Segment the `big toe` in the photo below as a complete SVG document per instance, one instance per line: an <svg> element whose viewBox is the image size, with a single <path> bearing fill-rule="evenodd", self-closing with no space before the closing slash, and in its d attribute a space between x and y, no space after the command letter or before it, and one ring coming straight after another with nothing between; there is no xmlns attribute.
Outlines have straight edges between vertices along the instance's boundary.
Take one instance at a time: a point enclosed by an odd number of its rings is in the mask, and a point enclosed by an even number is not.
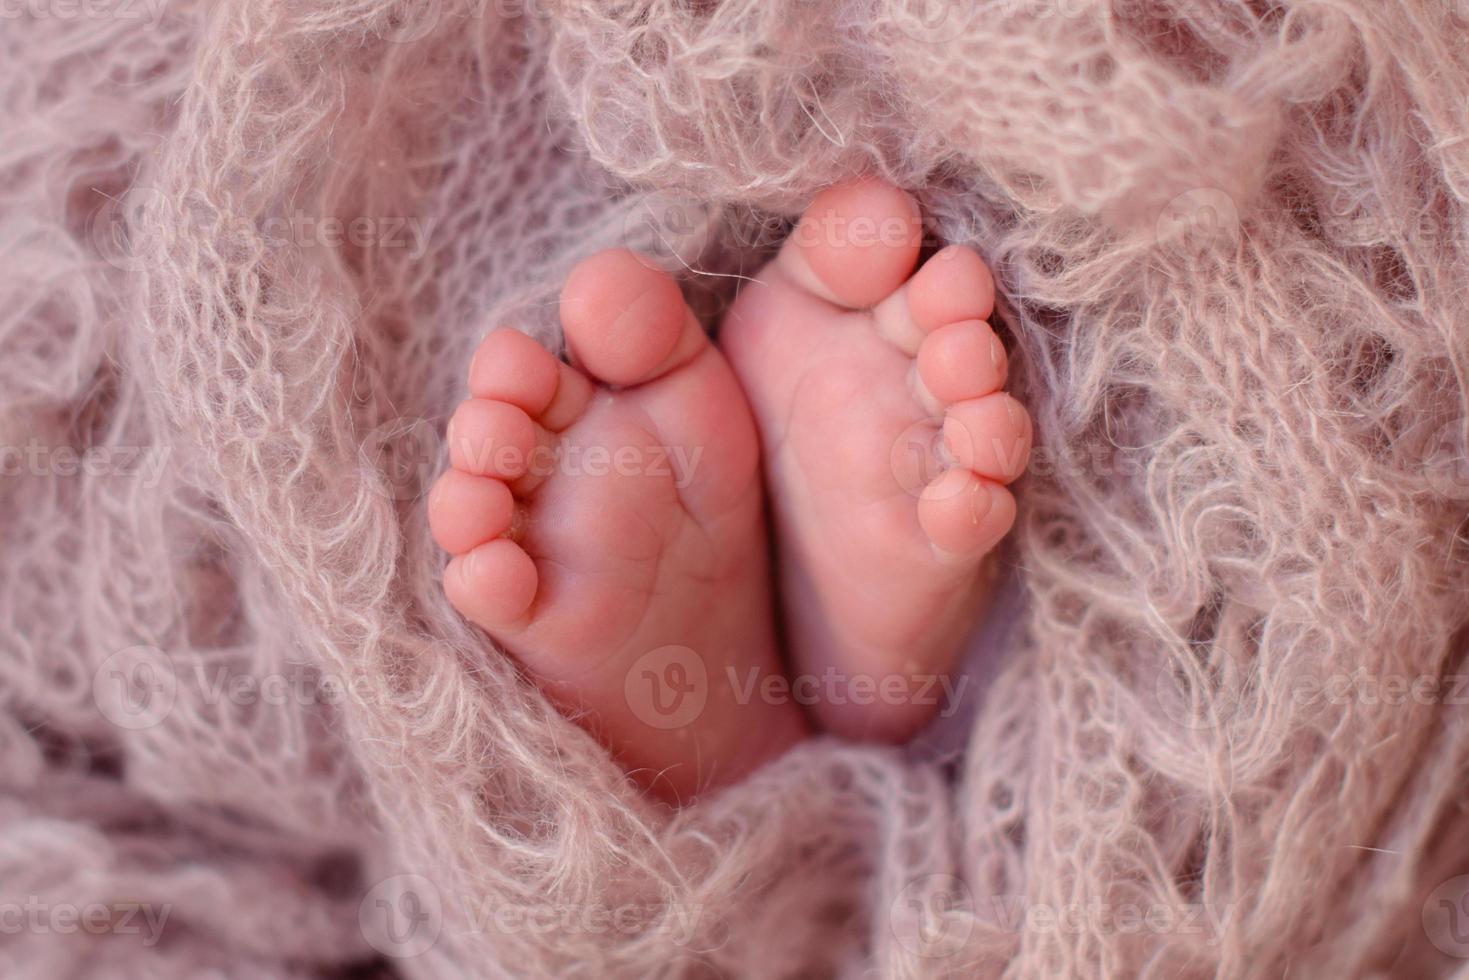
<svg viewBox="0 0 1469 980"><path fill-rule="evenodd" d="M900 189L872 177L839 183L822 192L810 205L782 249L778 261L782 270L810 291L834 304L853 309L869 308L896 290L912 272L917 262L921 243L921 215L916 201Z"/></svg>
<svg viewBox="0 0 1469 980"><path fill-rule="evenodd" d="M651 380L685 358L686 349L702 339L702 332L685 304L677 283L667 274L654 268L649 260L625 249L612 249L595 254L575 266L560 294L560 315L571 357L588 372L608 385L627 386Z"/></svg>

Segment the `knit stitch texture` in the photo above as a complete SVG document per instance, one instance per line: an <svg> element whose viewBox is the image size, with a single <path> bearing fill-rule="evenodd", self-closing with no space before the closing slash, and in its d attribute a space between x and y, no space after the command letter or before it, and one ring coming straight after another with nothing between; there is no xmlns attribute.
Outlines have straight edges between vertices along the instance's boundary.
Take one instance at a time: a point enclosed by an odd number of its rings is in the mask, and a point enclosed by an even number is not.
<svg viewBox="0 0 1469 980"><path fill-rule="evenodd" d="M106 907L106 936L44 924L0 931L0 976L25 978L484 977L1418 977L1462 975L1469 939L1456 931L1469 863L1469 715L1453 703L1462 657L1469 339L1469 19L1456 0L426 0L158 0L89 6L33 4L0 24L0 692L0 907ZM814 739L729 791L670 817L639 797L600 749L447 606L423 508L470 353L488 328L509 322L556 345L553 296L570 265L596 248L627 243L665 259L710 324L816 190L858 172L877 172L919 197L934 241L971 243L995 268L1018 393L1035 415L1039 445L1006 561L1017 569L1025 608L957 760ZM123 910L168 911L157 935Z"/></svg>

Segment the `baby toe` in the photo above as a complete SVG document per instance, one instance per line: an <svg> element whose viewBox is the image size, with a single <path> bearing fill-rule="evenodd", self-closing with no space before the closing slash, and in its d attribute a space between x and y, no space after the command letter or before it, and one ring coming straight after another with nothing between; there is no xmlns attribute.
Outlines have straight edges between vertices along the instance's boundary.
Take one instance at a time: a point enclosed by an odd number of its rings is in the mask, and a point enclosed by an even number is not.
<svg viewBox="0 0 1469 980"><path fill-rule="evenodd" d="M506 631L524 620L537 592L539 577L535 565L523 548L508 539L496 538L478 546L468 553L452 559L446 568L443 581L445 592L453 606L469 620L489 631Z"/></svg>
<svg viewBox="0 0 1469 980"><path fill-rule="evenodd" d="M469 389L474 397L510 403L532 416L540 415L550 405L558 387L560 362L536 340L514 329L503 328L491 332L481 344L472 361L469 373Z"/></svg>
<svg viewBox="0 0 1469 980"><path fill-rule="evenodd" d="M947 410L943 425L944 446L956 464L989 479L1008 484L1022 475L1028 462L1032 441L1032 425L1028 414L1022 405L1007 393L998 392L981 398L955 403Z"/></svg>
<svg viewBox="0 0 1469 980"><path fill-rule="evenodd" d="M502 481L473 475L456 469L450 469L442 474L429 496L428 515L431 533L442 548L453 555L465 554L485 542L501 535L510 527L514 512L514 499L508 487Z"/></svg>
<svg viewBox="0 0 1469 980"><path fill-rule="evenodd" d="M541 440L536 426L523 409L508 403L486 399L472 398L460 404L447 427L451 463L456 468L470 474L512 480L524 476L528 471L533 453Z"/></svg>
<svg viewBox="0 0 1469 980"><path fill-rule="evenodd" d="M927 333L946 325L967 320L987 320L993 311L995 294L993 278L986 264L973 249L959 245L950 245L934 254L910 280L906 288L909 312L917 326Z"/></svg>
<svg viewBox="0 0 1469 980"><path fill-rule="evenodd" d="M1015 519L1016 507L1013 496L1002 486L963 469L951 469L932 482L920 497L918 505L918 522L934 546L942 553L969 558L978 557L993 548L1010 529Z"/></svg>
<svg viewBox="0 0 1469 980"><path fill-rule="evenodd" d="M650 260L624 249L603 250L580 263L569 276L560 297L560 314L570 354L591 375L611 385L623 386L647 382L684 359L683 347L696 345L704 338L672 277L652 267Z"/></svg>
<svg viewBox="0 0 1469 980"><path fill-rule="evenodd" d="M918 259L921 240L921 217L916 201L899 189L872 177L835 184L816 197L784 245L776 262L790 278L825 300L850 309L868 309L899 288L912 271Z"/></svg>
<svg viewBox="0 0 1469 980"><path fill-rule="evenodd" d="M977 398L996 392L1003 386L1007 371L1007 358L1002 344L988 324L980 320L966 320L941 326L926 336L918 351L917 360L919 375L927 391L942 403L953 403Z"/></svg>

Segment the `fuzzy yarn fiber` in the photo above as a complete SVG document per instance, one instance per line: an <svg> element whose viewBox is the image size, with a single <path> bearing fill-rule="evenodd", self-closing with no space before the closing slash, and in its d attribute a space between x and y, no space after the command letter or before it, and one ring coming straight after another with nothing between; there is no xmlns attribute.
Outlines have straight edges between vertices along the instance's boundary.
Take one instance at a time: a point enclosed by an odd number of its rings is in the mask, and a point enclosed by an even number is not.
<svg viewBox="0 0 1469 980"><path fill-rule="evenodd" d="M80 4L33 0L0 19L0 976L24 978L482 977L1467 977L1469 716L1462 705L1469 321L1469 19L1454 0L658 0L101 0ZM859 171L879 172L920 197L935 241L972 242L997 271L1019 391L1036 415L1039 447L1006 560L1019 578L1023 611L957 757L812 741L718 797L671 816L637 797L599 746L559 714L446 605L422 502L470 351L490 326L510 322L555 344L551 299L570 264L593 249L624 242L664 257L711 319L814 191Z"/></svg>

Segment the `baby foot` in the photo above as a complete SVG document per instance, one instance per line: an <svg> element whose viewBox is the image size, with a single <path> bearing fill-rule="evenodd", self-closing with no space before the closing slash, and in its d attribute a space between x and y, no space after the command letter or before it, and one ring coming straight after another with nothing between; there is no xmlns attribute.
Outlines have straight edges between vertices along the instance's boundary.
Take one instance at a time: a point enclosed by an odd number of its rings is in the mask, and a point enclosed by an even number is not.
<svg viewBox="0 0 1469 980"><path fill-rule="evenodd" d="M439 479L429 501L430 524L438 543L454 556L443 575L451 603L516 657L550 698L600 738L644 786L674 802L740 778L802 737L803 721L794 705L751 697L742 678L779 673L770 594L757 435L742 391L722 355L710 344L672 280L627 251L607 251L580 263L563 288L559 311L574 368L515 330L496 330L484 341L469 370L470 399L457 408L449 426L451 466Z"/></svg>
<svg viewBox="0 0 1469 980"><path fill-rule="evenodd" d="M1012 526L1016 505L1006 486L1024 471L1031 443L1031 422L1023 406L1001 390L1006 378L1006 351L986 321L993 309L993 279L983 261L969 248L952 246L937 253L916 272L922 227L916 203L899 189L863 179L829 188L811 205L775 260L743 289L721 327L720 341L745 388L761 432L777 533L787 632L797 678L808 677L817 718L827 729L849 737L897 741L908 738L934 714L989 585L980 563Z"/></svg>

